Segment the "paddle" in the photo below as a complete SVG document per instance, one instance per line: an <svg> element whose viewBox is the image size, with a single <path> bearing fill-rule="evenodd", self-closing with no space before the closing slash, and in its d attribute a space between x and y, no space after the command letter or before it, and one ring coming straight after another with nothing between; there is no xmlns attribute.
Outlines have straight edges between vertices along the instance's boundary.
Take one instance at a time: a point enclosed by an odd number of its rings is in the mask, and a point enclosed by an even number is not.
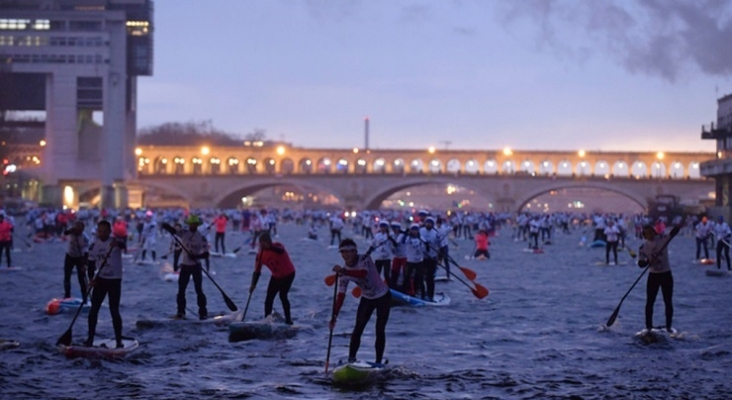
<svg viewBox="0 0 732 400"><path fill-rule="evenodd" d="M162 258L160 259L168 259L166 258L176 250L171 250L160 257Z"/></svg>
<svg viewBox="0 0 732 400"><path fill-rule="evenodd" d="M239 246L232 251L232 253L237 254L242 248L250 243L251 243L252 237L248 238Z"/></svg>
<svg viewBox="0 0 732 400"><path fill-rule="evenodd" d="M328 370L332 344L333 332L333 328L328 327L330 328L327 350L327 353L325 367L325 373L327 376ZM334 283L334 289L332 306L331 321L333 321L335 317L335 313L336 301L338 289L338 283L337 278Z"/></svg>
<svg viewBox="0 0 732 400"><path fill-rule="evenodd" d="M24 244L30 249L32 248L32 244L31 244L21 236L17 236L16 234L16 237L19 237Z"/></svg>
<svg viewBox="0 0 732 400"><path fill-rule="evenodd" d="M649 262L648 266L644 268L641 273L632 285L621 299L619 303L611 315L606 323L606 326L609 327L613 325L618 316L620 308L622 304L625 299L647 271L650 267L662 253L670 242L679 232L679 229L676 225L671 232L670 237L658 251L656 257L652 258Z"/></svg>
<svg viewBox="0 0 732 400"><path fill-rule="evenodd" d="M471 269L463 267L461 267L448 253L447 257L448 261L453 263L456 267L460 269L468 280L473 281L477 278L477 273Z"/></svg>
<svg viewBox="0 0 732 400"><path fill-rule="evenodd" d="M462 279L450 271L448 272L459 281L469 288L474 295L479 299L482 299L489 295L489 290L485 287L474 281L470 282L474 285L472 286ZM438 264L439 266L447 271L447 269L443 266Z"/></svg>
<svg viewBox="0 0 732 400"><path fill-rule="evenodd" d="M73 326L88 298L93 288L90 284L89 287L83 297L82 301L77 310L73 318L69 327L65 333L57 340L56 345L60 345L69 346L72 341L72 332ZM111 243L109 250L105 256L99 269L92 280L93 281L100 274L102 270L106 265L107 261L115 247L116 247L114 243Z"/></svg>
<svg viewBox="0 0 732 400"><path fill-rule="evenodd" d="M146 242L146 236L141 243L137 250L133 259L133 263L135 263L139 260L138 259L142 252Z"/></svg>
<svg viewBox="0 0 732 400"><path fill-rule="evenodd" d="M206 275L214 285L221 293L228 308L232 311L237 311L238 309L234 302L230 299L224 291L216 282L205 268L201 268L202 272L206 274ZM175 230L172 226L167 223L163 223L162 228L166 230L173 238L176 241L183 251L185 251L191 259L195 259L188 249L184 246L180 239L177 235Z"/></svg>
<svg viewBox="0 0 732 400"><path fill-rule="evenodd" d="M254 277L253 275L252 280L251 290L250 290L242 317L242 321L244 321L247 312L252 296L255 286L256 281L255 276ZM255 269L256 267L256 263L259 263L260 258L261 254L261 250L257 255L255 263Z"/></svg>

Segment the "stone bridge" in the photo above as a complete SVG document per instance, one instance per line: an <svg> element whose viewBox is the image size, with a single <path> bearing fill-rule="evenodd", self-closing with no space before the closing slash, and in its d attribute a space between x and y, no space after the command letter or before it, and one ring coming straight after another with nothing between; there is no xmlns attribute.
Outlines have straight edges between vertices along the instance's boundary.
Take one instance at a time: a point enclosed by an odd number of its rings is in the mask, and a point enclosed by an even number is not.
<svg viewBox="0 0 732 400"><path fill-rule="evenodd" d="M330 193L338 199L340 207L348 209L375 209L392 194L411 187L433 184L440 184L461 186L474 191L497 211L517 211L534 198L550 191L568 188L595 188L617 193L631 199L645 209L651 199L660 194L674 194L683 200L696 201L708 197L714 189L714 181L703 179L670 179L601 177L591 176L576 177L568 176L546 176L522 174L457 174L353 174L331 175L326 174L260 175L247 175L243 176L229 175L204 176L188 175L153 175L143 176L130 183L130 191L155 189L178 196L184 203L194 207L234 207L240 203L242 197L251 195L265 188L276 186L296 187L304 192L313 191Z"/></svg>

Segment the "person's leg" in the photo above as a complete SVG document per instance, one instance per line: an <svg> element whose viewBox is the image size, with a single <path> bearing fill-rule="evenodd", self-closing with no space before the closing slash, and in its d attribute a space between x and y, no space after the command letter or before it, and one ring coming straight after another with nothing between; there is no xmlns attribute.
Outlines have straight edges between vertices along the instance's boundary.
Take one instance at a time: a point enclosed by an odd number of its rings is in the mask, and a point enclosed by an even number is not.
<svg viewBox="0 0 732 400"><path fill-rule="evenodd" d="M387 294L376 300L376 312L377 316L376 325L376 339L375 343L376 355L376 363L382 364L383 354L385 349L386 339L385 329L390 315L390 303L391 295L388 291Z"/></svg>
<svg viewBox="0 0 732 400"><path fill-rule="evenodd" d="M279 295L283 307L283 311L285 315L286 324L292 324L293 322L291 316L291 307L288 296L291 287L295 277L294 271L292 274L286 277L281 279Z"/></svg>
<svg viewBox="0 0 732 400"><path fill-rule="evenodd" d="M375 300L369 300L362 297L357 310L356 323L352 332L349 347L349 362L357 361L356 360L357 353L360 346L361 338L363 332L375 308L376 304Z"/></svg>
<svg viewBox="0 0 732 400"><path fill-rule="evenodd" d="M71 257L66 253L64 261L64 276L63 280L64 294L64 298L68 298L72 296L70 292L71 290L70 284L71 274L74 266Z"/></svg>
<svg viewBox="0 0 732 400"><path fill-rule="evenodd" d="M432 302L434 298L435 282L434 280L437 266L436 260L432 259L426 259L425 262L425 272L424 277L426 284L427 294L427 298Z"/></svg>
<svg viewBox="0 0 732 400"><path fill-rule="evenodd" d="M115 279L111 280L105 280L108 287L108 299L110 312L112 319L114 332L115 334L116 346L119 348L123 347L122 344L122 321L119 309L121 297L121 279Z"/></svg>
<svg viewBox="0 0 732 400"><path fill-rule="evenodd" d="M730 246L726 244L723 243L724 249L724 253L728 269L728 270L732 270L732 268L730 258Z"/></svg>
<svg viewBox="0 0 732 400"><path fill-rule="evenodd" d="M606 264L609 264L609 256L611 249L611 244L610 242L606 242Z"/></svg>
<svg viewBox="0 0 732 400"><path fill-rule="evenodd" d="M185 265L181 265L179 277L178 282L177 305L177 317L182 318L186 313L186 299L185 292L191 276L193 268L192 266Z"/></svg>
<svg viewBox="0 0 732 400"><path fill-rule="evenodd" d="M275 278L270 278L266 294L264 305L264 315L265 317L269 316L272 312L274 299L279 289L278 284L277 286L278 280Z"/></svg>
<svg viewBox="0 0 732 400"><path fill-rule="evenodd" d="M72 266L76 267L77 277L79 283L82 296L86 295L87 290L86 275L86 267L84 264L84 260L82 256L78 258L73 260Z"/></svg>
<svg viewBox="0 0 732 400"><path fill-rule="evenodd" d="M198 263L193 269L192 275L194 286L197 296L197 300L199 311L199 318L204 319L208 318L207 307L207 300L202 288L202 266Z"/></svg>
<svg viewBox="0 0 732 400"><path fill-rule="evenodd" d="M612 242L612 248L614 259L615 264L617 265L618 263L618 251L617 253L618 246L618 242L616 241L614 242Z"/></svg>
<svg viewBox="0 0 732 400"><path fill-rule="evenodd" d="M666 327L667 330L670 331L672 327L673 311L673 278L670 271L662 274L663 276L661 282L661 289L665 307Z"/></svg>
<svg viewBox="0 0 732 400"><path fill-rule="evenodd" d="M654 327L652 321L653 319L653 310L655 301L660 285L659 278L658 280L657 274L649 273L647 284L647 294L645 309L645 320L646 328L650 330Z"/></svg>
<svg viewBox="0 0 732 400"><path fill-rule="evenodd" d="M95 332L98 319L98 314L104 299L107 293L107 287L102 283L94 287L91 300L92 304L88 316L88 335L84 345L88 346L92 346L95 335Z"/></svg>
<svg viewBox="0 0 732 400"><path fill-rule="evenodd" d="M696 240L696 259L699 260L700 258L702 244L703 240L701 238L697 237Z"/></svg>
<svg viewBox="0 0 732 400"><path fill-rule="evenodd" d="M716 247L716 260L717 268L720 269L721 269L721 265L722 249L724 245L721 241L718 241Z"/></svg>

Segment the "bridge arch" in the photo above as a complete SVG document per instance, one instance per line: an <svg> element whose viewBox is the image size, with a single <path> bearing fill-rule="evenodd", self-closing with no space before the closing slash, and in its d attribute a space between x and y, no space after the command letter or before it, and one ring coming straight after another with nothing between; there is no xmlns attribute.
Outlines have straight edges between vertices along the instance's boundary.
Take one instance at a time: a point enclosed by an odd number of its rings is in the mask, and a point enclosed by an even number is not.
<svg viewBox="0 0 732 400"><path fill-rule="evenodd" d="M275 177L264 179L259 179L255 181L245 180L237 181L237 184L229 186L226 191L214 196L212 200L214 207L220 207L227 203L238 203L241 195L249 195L268 188L280 186L292 186L297 188L304 192L310 191L309 190L327 193L337 198L339 202L339 207L343 207L345 203L341 195L333 190L329 187L320 185L312 181L305 179L299 179L293 176L286 178Z"/></svg>
<svg viewBox="0 0 732 400"><path fill-rule="evenodd" d="M472 190L480 195L485 199L486 205L485 209L489 209L488 204L494 203L493 199L484 195L484 191L478 187L470 185L465 185L464 182L457 182L448 175L445 176L435 175L429 176L420 176L406 177L390 185L385 185L377 192L365 197L363 202L365 209L378 209L382 203L393 194L411 187L430 185L447 185L449 184L463 187Z"/></svg>
<svg viewBox="0 0 732 400"><path fill-rule="evenodd" d="M624 189L601 182L583 181L557 181L540 185L534 189L521 194L517 194L516 203L518 207L516 211L519 212L533 199L551 191L564 189L589 188L598 189L619 194L631 200L639 205L642 209L646 210L648 206L648 199L640 195Z"/></svg>

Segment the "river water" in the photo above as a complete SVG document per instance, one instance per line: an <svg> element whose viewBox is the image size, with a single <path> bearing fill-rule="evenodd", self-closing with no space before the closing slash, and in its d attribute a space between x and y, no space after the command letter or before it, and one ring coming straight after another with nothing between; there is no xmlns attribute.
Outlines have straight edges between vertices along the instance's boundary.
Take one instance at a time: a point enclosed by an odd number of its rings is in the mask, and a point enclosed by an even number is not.
<svg viewBox="0 0 732 400"><path fill-rule="evenodd" d="M387 330L388 371L372 384L356 388L334 386L324 372L333 289L322 282L334 263L342 262L336 250L329 250L326 237L317 242L305 241L306 227L282 224L279 234L296 266L297 274L290 297L296 324L306 327L293 339L228 342L228 329L207 324L184 324L146 329L135 328L137 319L164 318L175 313L176 284L160 280L160 267L126 264L121 308L125 335L137 337L142 346L122 361L66 359L55 348L56 339L69 327L73 313L48 316L42 310L51 298L61 296L65 243L34 244L32 249L13 253L14 263L24 270L0 274L0 338L19 340L20 347L0 352L0 397L4 399L115 399L119 398L192 399L228 398L315 399L489 399L568 398L601 399L629 398L732 399L732 277L706 277L703 266L692 264L694 239L680 234L669 246L675 285L675 325L683 337L645 345L633 335L644 325L645 276L625 300L616 323L609 330L602 327L641 270L633 265L627 252L620 255L629 265L604 267L593 264L604 258L604 250L578 247L580 233L558 234L553 245L546 245L544 254L523 253L524 242L513 242L507 229L494 238L489 261L465 260L473 244L459 239L459 247L450 247L454 260L478 273L476 281L490 289L490 296L480 301L460 282L438 283L437 290L448 293L453 303L443 308L393 307ZM244 249L237 258L212 258L213 277L241 309L245 306L254 258ZM347 357L348 335L354 324L357 301L349 294L334 333L331 366ZM247 320L262 318L268 271L264 272L247 313ZM203 277L211 315L227 309L218 290ZM363 337L359 358L373 361L373 318ZM113 337L108 309L101 309L97 336ZM86 319L83 313L73 328L75 343L86 337ZM663 324L663 304L660 294L656 304L655 325ZM228 234L228 251L239 245L245 236ZM188 289L189 307L196 308L192 283ZM158 255L166 251L168 239L160 238ZM72 288L78 294L78 284L72 279ZM282 310L277 298L274 310ZM639 241L629 241L636 250Z"/></svg>

